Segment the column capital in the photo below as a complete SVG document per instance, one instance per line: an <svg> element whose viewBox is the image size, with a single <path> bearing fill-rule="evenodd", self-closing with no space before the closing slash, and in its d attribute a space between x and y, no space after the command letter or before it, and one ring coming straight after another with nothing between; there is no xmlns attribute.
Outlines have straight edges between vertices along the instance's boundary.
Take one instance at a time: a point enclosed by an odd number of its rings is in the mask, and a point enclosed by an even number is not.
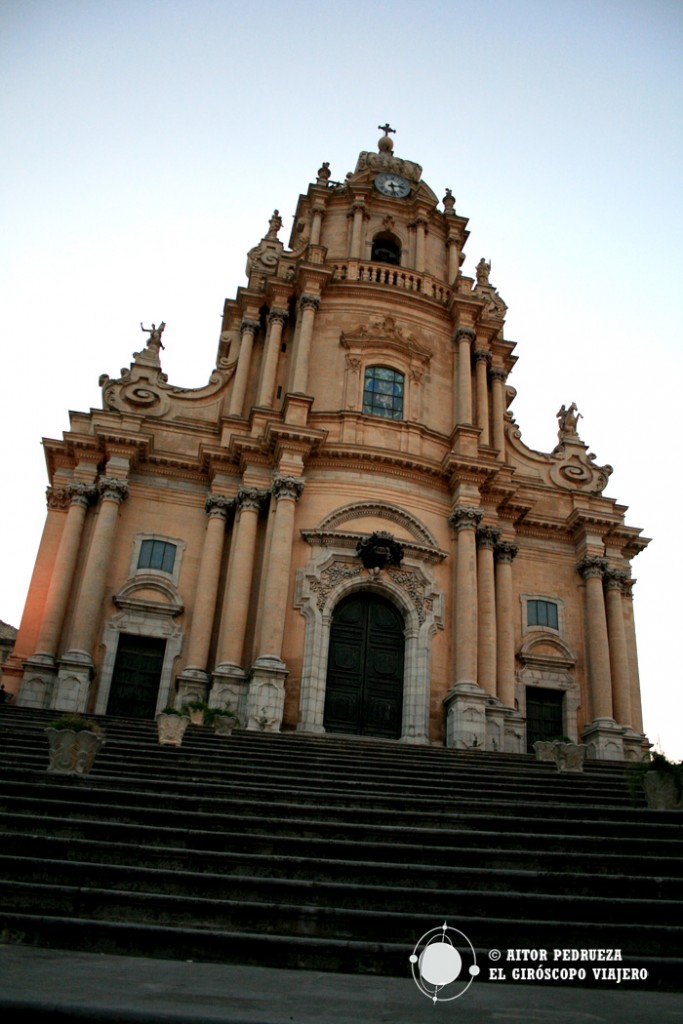
<svg viewBox="0 0 683 1024"><path fill-rule="evenodd" d="M299 499L302 493L304 486L304 482L302 479L288 476L279 476L274 478L272 488L272 494L277 500L284 498L290 499L295 501Z"/></svg>
<svg viewBox="0 0 683 1024"><path fill-rule="evenodd" d="M288 318L288 314L287 310L274 308L268 313L268 321L270 324L277 323L285 324Z"/></svg>
<svg viewBox="0 0 683 1024"><path fill-rule="evenodd" d="M320 300L319 296L308 294L303 294L300 299L299 306L302 312L308 309L311 309L315 311L320 307Z"/></svg>
<svg viewBox="0 0 683 1024"><path fill-rule="evenodd" d="M477 546L481 548L489 549L493 550L500 541L501 531L493 526L487 525L477 527L476 536Z"/></svg>
<svg viewBox="0 0 683 1024"><path fill-rule="evenodd" d="M605 570L603 579L606 590L617 590L621 592L625 590L629 579L628 573L620 569L610 567Z"/></svg>
<svg viewBox="0 0 683 1024"><path fill-rule="evenodd" d="M237 503L241 509L259 510L267 496L268 492L254 488L240 488L237 495Z"/></svg>
<svg viewBox="0 0 683 1024"><path fill-rule="evenodd" d="M492 358L492 354L489 350L485 349L475 349L473 352L473 356L475 363L484 362L488 365L490 365Z"/></svg>
<svg viewBox="0 0 683 1024"><path fill-rule="evenodd" d="M466 339L472 344L476 339L476 332L472 328L461 325L456 328L453 335L453 342L457 344L462 339Z"/></svg>
<svg viewBox="0 0 683 1024"><path fill-rule="evenodd" d="M478 508L462 506L457 506L451 513L448 518L448 522L458 531L463 528L475 530L479 525L484 515L484 511Z"/></svg>
<svg viewBox="0 0 683 1024"><path fill-rule="evenodd" d="M577 565L577 570L584 579L595 577L603 577L608 567L608 563L606 558L599 556L585 556Z"/></svg>
<svg viewBox="0 0 683 1024"><path fill-rule="evenodd" d="M513 542L507 541L503 541L496 544L495 553L496 561L502 563L511 564L518 553L519 550L518 545Z"/></svg>
<svg viewBox="0 0 683 1024"><path fill-rule="evenodd" d="M46 501L48 510L57 511L63 511L67 509L70 503L68 493L68 489L60 488L56 488L52 486L48 486L46 490Z"/></svg>
<svg viewBox="0 0 683 1024"><path fill-rule="evenodd" d="M507 372L503 368L497 367L492 367L489 371L489 376L492 381L498 381L504 384L507 379Z"/></svg>
<svg viewBox="0 0 683 1024"><path fill-rule="evenodd" d="M254 334L257 332L260 326L259 321L247 318L243 318L240 323L240 336L247 332Z"/></svg>
<svg viewBox="0 0 683 1024"><path fill-rule="evenodd" d="M86 508L97 500L98 490L94 484L87 484L80 482L76 482L68 485L66 492L68 496L70 505L77 505Z"/></svg>
<svg viewBox="0 0 683 1024"><path fill-rule="evenodd" d="M120 504L128 497L129 491L129 486L127 481L112 477L104 476L98 482L97 487L102 499L110 499Z"/></svg>
<svg viewBox="0 0 683 1024"><path fill-rule="evenodd" d="M234 507L235 499L220 495L209 495L205 502L205 510L209 518L219 518L226 519L229 511Z"/></svg>

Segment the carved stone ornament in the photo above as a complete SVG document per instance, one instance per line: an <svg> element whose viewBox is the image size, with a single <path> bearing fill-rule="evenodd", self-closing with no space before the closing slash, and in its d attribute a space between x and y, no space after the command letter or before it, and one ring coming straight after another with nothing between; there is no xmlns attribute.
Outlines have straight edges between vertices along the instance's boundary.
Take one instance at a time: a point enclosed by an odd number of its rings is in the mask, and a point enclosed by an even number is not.
<svg viewBox="0 0 683 1024"><path fill-rule="evenodd" d="M258 321L245 318L240 321L240 333L242 337L247 332L254 334L258 331L260 325Z"/></svg>
<svg viewBox="0 0 683 1024"><path fill-rule="evenodd" d="M46 501L48 510L57 511L65 511L68 509L70 502L68 491L67 489L48 486L46 490Z"/></svg>
<svg viewBox="0 0 683 1024"><path fill-rule="evenodd" d="M500 541L501 534L500 530L488 525L477 527L476 538L477 546L481 548L489 549L493 550Z"/></svg>
<svg viewBox="0 0 683 1024"><path fill-rule="evenodd" d="M98 492L97 487L93 484L88 484L77 482L69 484L66 490L68 495L70 504L77 505L86 508L97 500Z"/></svg>
<svg viewBox="0 0 683 1024"><path fill-rule="evenodd" d="M240 488L237 495L237 503L241 509L258 510L260 509L267 496L267 492L253 488Z"/></svg>
<svg viewBox="0 0 683 1024"><path fill-rule="evenodd" d="M559 443L551 454L553 462L550 471L550 476L553 483L565 488L583 490L596 495L601 494L606 486L613 469L610 465L599 466L595 464L595 455L589 452L587 447L580 438L577 430L578 420L581 416L574 402L567 408L563 404L557 414Z"/></svg>
<svg viewBox="0 0 683 1024"><path fill-rule="evenodd" d="M283 498L294 500L298 500L303 492L304 485L304 481L299 478L284 476L280 476L273 479L272 493L276 500Z"/></svg>
<svg viewBox="0 0 683 1024"><path fill-rule="evenodd" d="M355 170L356 174L363 171L379 172L381 171L394 173L404 177L413 183L419 182L422 174L422 167L417 163L397 158L387 151L378 153L363 151L359 155Z"/></svg>
<svg viewBox="0 0 683 1024"><path fill-rule="evenodd" d="M448 518L449 524L453 526L457 531L464 528L469 529L477 529L484 515L483 510L474 507L458 506L452 512Z"/></svg>
<svg viewBox="0 0 683 1024"><path fill-rule="evenodd" d="M229 511L234 507L235 499L220 495L210 495L205 502L205 510L209 518L218 517L226 519Z"/></svg>
<svg viewBox="0 0 683 1024"><path fill-rule="evenodd" d="M288 311L281 309L272 309L268 315L268 321L270 324L279 323L283 325L287 322L288 316Z"/></svg>
<svg viewBox="0 0 683 1024"><path fill-rule="evenodd" d="M100 479L97 486L102 499L108 499L116 501L119 504L125 500L128 496L129 488L127 481L115 478L105 476Z"/></svg>
<svg viewBox="0 0 683 1024"><path fill-rule="evenodd" d="M472 344L476 339L476 332L471 328L463 325L458 327L455 331L453 337L453 342L458 343L461 338L465 338Z"/></svg>
<svg viewBox="0 0 683 1024"><path fill-rule="evenodd" d="M577 566L577 570L581 576L585 579L593 577L603 577L608 567L608 563L606 558L598 556L586 556Z"/></svg>
<svg viewBox="0 0 683 1024"><path fill-rule="evenodd" d="M623 591L627 584L629 577L626 571L614 568L608 568L604 574L604 585L607 590L614 590Z"/></svg>
<svg viewBox="0 0 683 1024"><path fill-rule="evenodd" d="M366 324L360 325L355 331L342 334L340 339L343 347L354 353L373 348L392 349L407 357L417 359L427 365L433 354L432 349L412 331L400 323L391 315L377 315L370 318Z"/></svg>
<svg viewBox="0 0 683 1024"><path fill-rule="evenodd" d="M356 546L356 550L366 569L384 569L390 566L399 568L404 555L404 547L394 539L393 535L387 531L375 531L370 535L360 540Z"/></svg>
<svg viewBox="0 0 683 1024"><path fill-rule="evenodd" d="M496 561L504 563L511 563L518 553L519 548L515 543L508 541L498 542L495 548L495 555Z"/></svg>
<svg viewBox="0 0 683 1024"><path fill-rule="evenodd" d="M320 297L313 295L306 294L301 296L299 305L302 312L308 309L312 309L313 311L317 311L320 305Z"/></svg>

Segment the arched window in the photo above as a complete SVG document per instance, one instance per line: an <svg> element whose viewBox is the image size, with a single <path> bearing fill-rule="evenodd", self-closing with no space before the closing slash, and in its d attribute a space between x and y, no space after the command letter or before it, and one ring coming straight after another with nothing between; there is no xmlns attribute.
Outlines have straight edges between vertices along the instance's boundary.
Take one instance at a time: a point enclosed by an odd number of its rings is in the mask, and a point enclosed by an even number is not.
<svg viewBox="0 0 683 1024"><path fill-rule="evenodd" d="M376 236L373 240L371 258L373 262L380 262L395 265L400 265L401 253L401 244L394 236L387 233L383 233Z"/></svg>
<svg viewBox="0 0 683 1024"><path fill-rule="evenodd" d="M394 419L403 419L404 375L392 368L377 366L369 366L365 371L363 402L363 413Z"/></svg>

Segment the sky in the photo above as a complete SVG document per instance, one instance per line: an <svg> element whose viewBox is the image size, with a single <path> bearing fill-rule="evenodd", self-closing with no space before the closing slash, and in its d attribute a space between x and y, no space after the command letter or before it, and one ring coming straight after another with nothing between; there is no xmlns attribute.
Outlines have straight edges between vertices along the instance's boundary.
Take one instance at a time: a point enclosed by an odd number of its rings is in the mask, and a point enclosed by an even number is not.
<svg viewBox="0 0 683 1024"><path fill-rule="evenodd" d="M68 430L68 411L100 407L99 375L117 376L145 341L139 324L165 321L163 367L173 385L196 388L207 382L215 360L223 301L245 283L246 252L265 234L274 207L281 212L287 242L297 199L326 159L336 180L353 170L359 151L376 148L379 124L392 123L396 155L422 164L424 180L441 196L450 187L471 230L463 271L471 276L482 255L492 263L491 280L509 307L505 336L517 342L518 362L508 382L518 390L512 409L526 445L547 453L557 442L556 412L562 404L578 403L580 433L599 463L615 467L605 493L629 508L626 521L654 540L634 561L634 596L646 733L670 758L683 759L683 673L678 647L683 550L678 534L682 491L677 459L682 371L683 3L679 0L517 0L344 3L202 0L5 0L0 5L0 183L1 521L0 619L18 627L45 516L46 471L40 440Z"/></svg>

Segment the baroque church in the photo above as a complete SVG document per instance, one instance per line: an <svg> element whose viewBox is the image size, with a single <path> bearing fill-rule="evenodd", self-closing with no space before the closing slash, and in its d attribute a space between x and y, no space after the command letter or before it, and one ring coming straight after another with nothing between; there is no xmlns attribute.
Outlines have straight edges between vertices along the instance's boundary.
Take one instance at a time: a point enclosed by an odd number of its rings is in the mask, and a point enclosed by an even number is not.
<svg viewBox="0 0 683 1024"><path fill-rule="evenodd" d="M206 386L191 390L169 383L161 362L163 323L143 329L147 339L119 377L101 376L102 408L72 415L62 439L44 441L49 480L46 523L16 645L2 676L18 705L143 718L196 699L237 711L243 728L366 736L411 743L523 753L536 741L562 735L586 744L590 758L635 759L648 747L643 731L632 599L631 561L649 542L624 519L626 508L604 494L612 468L598 465L579 435L577 405L561 406L557 446L548 454L527 448L510 409L516 392L507 382L517 358L504 332L506 306L490 278L490 263L480 259L474 279L462 273L468 227L449 188L440 203L416 163L396 156L388 124L375 151L360 153L354 172L336 182L326 162L299 201L288 246L279 238L282 222L276 209L262 240L247 254L247 284L225 303L216 362Z"/></svg>

